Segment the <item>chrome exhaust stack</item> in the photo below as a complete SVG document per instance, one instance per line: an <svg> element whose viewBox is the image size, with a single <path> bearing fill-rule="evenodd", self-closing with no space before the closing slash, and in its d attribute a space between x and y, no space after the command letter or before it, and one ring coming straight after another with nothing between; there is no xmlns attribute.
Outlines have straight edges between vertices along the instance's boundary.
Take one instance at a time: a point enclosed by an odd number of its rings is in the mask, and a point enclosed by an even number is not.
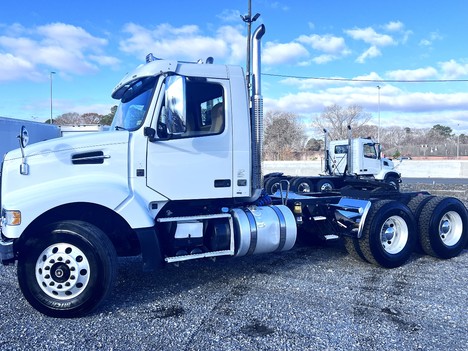
<svg viewBox="0 0 468 351"><path fill-rule="evenodd" d="M347 162L347 172L350 176L351 175L354 173L353 164L353 159L352 140L352 130L350 125L347 126L348 132L348 143Z"/></svg>
<svg viewBox="0 0 468 351"><path fill-rule="evenodd" d="M260 196L263 185L262 169L261 165L262 159L263 133L263 98L261 94L261 39L265 33L265 27L262 23L254 32L252 36L252 69L253 81L251 103L251 129L252 167L252 196L254 201Z"/></svg>

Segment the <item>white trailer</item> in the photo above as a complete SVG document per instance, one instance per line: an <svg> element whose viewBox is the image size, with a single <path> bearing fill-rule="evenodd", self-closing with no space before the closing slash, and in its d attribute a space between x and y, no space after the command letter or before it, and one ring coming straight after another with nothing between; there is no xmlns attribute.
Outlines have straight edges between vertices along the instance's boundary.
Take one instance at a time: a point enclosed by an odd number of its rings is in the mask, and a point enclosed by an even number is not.
<svg viewBox="0 0 468 351"><path fill-rule="evenodd" d="M59 126L37 122L3 117L0 117L0 158L2 158L7 152L20 147L18 138L22 126L25 126L30 134L29 143L34 143L50 139L56 138L61 136Z"/></svg>
<svg viewBox="0 0 468 351"><path fill-rule="evenodd" d="M79 134L88 133L93 133L107 131L109 130L109 126L100 125L96 124L86 124L82 125L61 125L59 126L61 133L62 136L71 136Z"/></svg>

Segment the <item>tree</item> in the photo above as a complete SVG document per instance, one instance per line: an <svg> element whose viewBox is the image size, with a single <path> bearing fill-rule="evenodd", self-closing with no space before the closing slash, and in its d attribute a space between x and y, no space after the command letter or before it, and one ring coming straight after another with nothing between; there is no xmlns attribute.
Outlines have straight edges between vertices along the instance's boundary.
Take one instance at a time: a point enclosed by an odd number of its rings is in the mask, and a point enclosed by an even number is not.
<svg viewBox="0 0 468 351"><path fill-rule="evenodd" d="M452 133L452 128L438 124L435 124L429 132L431 138L437 141L441 142L446 140L451 137Z"/></svg>
<svg viewBox="0 0 468 351"><path fill-rule="evenodd" d="M81 116L79 113L73 112L70 112L62 114L55 119L53 120L53 124L60 125L75 125L84 124L81 120Z"/></svg>
<svg viewBox="0 0 468 351"><path fill-rule="evenodd" d="M276 160L282 160L293 159L295 152L303 150L303 144L305 140L305 135L303 127L298 120L298 115L291 113L276 111L270 111L265 114L264 141L264 153L265 159Z"/></svg>
<svg viewBox="0 0 468 351"><path fill-rule="evenodd" d="M467 135L463 133L461 135L460 133L459 140L460 144L468 144L468 135Z"/></svg>
<svg viewBox="0 0 468 351"><path fill-rule="evenodd" d="M310 138L307 142L305 149L309 151L317 152L321 150L323 143L323 142L324 141L313 138Z"/></svg>
<svg viewBox="0 0 468 351"><path fill-rule="evenodd" d="M81 114L74 112L70 112L62 114L52 121L53 124L60 125L107 125L111 125L115 114L117 110L117 106L116 105L111 108L110 113L106 115L102 115L97 113L92 112ZM49 119L46 123L50 123Z"/></svg>
<svg viewBox="0 0 468 351"><path fill-rule="evenodd" d="M111 125L115 114L117 110L117 105L114 105L111 109L109 114L106 115L101 118L101 120L100 124L105 125Z"/></svg>
<svg viewBox="0 0 468 351"><path fill-rule="evenodd" d="M101 124L101 120L103 116L99 114L95 113L86 113L81 115L81 124Z"/></svg>
<svg viewBox="0 0 468 351"><path fill-rule="evenodd" d="M320 131L327 129L332 139L346 139L348 132L348 126L352 127L354 135L360 135L360 129L371 119L372 115L364 111L362 107L358 105L351 105L346 108L336 104L335 104L325 108L325 109L320 115L315 118L314 125Z"/></svg>

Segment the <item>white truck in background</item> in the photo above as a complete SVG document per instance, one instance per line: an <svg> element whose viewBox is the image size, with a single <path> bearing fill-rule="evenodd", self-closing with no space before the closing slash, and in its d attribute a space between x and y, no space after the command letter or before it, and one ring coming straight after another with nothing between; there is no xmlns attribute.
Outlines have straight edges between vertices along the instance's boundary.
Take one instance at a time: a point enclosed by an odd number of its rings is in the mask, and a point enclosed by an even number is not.
<svg viewBox="0 0 468 351"><path fill-rule="evenodd" d="M348 139L329 141L328 132L324 130L325 135L324 146L324 169L322 174L314 176L289 176L278 172L267 174L264 178L264 186L268 194L273 194L279 190L289 187L291 191L300 193L305 192L330 192L344 187L351 183L363 186L369 185L374 186L383 186L387 185L398 190L401 182L401 175L397 171L392 160L381 156L380 144L374 141L370 138L352 138L350 125L348 128Z"/></svg>
<svg viewBox="0 0 468 351"><path fill-rule="evenodd" d="M260 42L266 28L262 25L253 32L253 86L251 95L242 67L212 64L212 58L201 64L156 59L148 54L147 62L125 76L112 93L113 98L120 100L111 131L94 133L52 140L26 146L25 134L21 133L21 149L9 152L3 160L1 178L1 216L0 259L3 264L16 263L19 286L27 301L40 312L53 317L79 317L91 312L107 297L116 278L118 256L141 256L144 270L153 270L167 264L205 258L230 257L286 251L294 247L298 235L321 239L342 239L352 256L383 267L392 268L406 263L417 242L427 254L446 259L459 255L468 240L468 213L463 203L453 197L435 197L425 193L402 193L393 188L352 187L335 194L282 192L277 197L264 195L261 172L263 99L261 95Z"/></svg>

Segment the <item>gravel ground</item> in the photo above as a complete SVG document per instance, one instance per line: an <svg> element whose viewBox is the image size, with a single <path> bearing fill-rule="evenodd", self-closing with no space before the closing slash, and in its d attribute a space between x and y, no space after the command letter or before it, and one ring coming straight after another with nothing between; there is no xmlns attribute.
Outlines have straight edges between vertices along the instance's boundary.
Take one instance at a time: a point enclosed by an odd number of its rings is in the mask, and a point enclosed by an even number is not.
<svg viewBox="0 0 468 351"><path fill-rule="evenodd" d="M468 250L463 251L458 257L444 261L414 253L408 263L396 269L388 270L357 261L349 256L339 240L322 246L307 247L299 246L288 252L213 261L186 262L178 267L172 265L156 273L142 273L140 258L120 258L119 277L112 295L95 313L80 319L54 319L42 315L29 306L20 293L17 282L15 266L0 266L0 350L285 350L466 350L468 343ZM455 191L466 204L467 200L465 185L429 189L424 185L430 191L442 195ZM402 185L404 190L415 190L419 185Z"/></svg>

